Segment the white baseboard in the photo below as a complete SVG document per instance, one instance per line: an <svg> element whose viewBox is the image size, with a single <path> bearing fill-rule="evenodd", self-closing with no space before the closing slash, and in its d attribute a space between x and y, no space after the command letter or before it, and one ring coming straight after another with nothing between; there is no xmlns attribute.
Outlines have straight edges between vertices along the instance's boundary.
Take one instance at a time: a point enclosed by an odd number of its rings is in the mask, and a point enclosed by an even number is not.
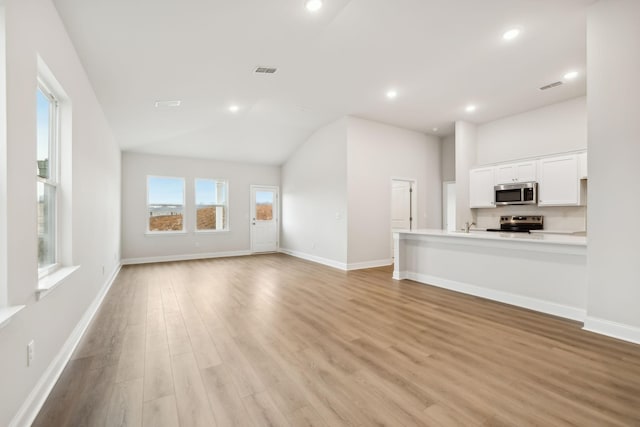
<svg viewBox="0 0 640 427"><path fill-rule="evenodd" d="M121 264L126 265L152 263L180 261L205 259L225 257L246 256L251 255L251 251L247 250L243 250L241 251L230 251L222 252L202 253L194 254L172 255L151 257L133 258L123 259Z"/></svg>
<svg viewBox="0 0 640 427"><path fill-rule="evenodd" d="M434 276L421 274L412 272L401 272L399 277L407 278L422 283L455 291L480 297L549 314L573 320L584 321L586 316L586 310L530 297L518 295L470 284L455 281Z"/></svg>
<svg viewBox="0 0 640 427"><path fill-rule="evenodd" d="M367 262L351 263L347 264L347 270L352 271L350 270L355 270L373 268L379 267L388 266L393 264L393 259L382 259L384 260L366 261Z"/></svg>
<svg viewBox="0 0 640 427"><path fill-rule="evenodd" d="M408 278L407 272L403 271L396 271L394 270L392 277L395 280L403 280Z"/></svg>
<svg viewBox="0 0 640 427"><path fill-rule="evenodd" d="M607 320L589 316L585 320L583 329L592 332L604 335L633 343L640 344L640 328Z"/></svg>
<svg viewBox="0 0 640 427"><path fill-rule="evenodd" d="M18 427L29 426L32 424L50 393L63 371L83 335L101 304L104 298L114 282L121 268L122 264L118 264L94 300L88 308L64 344L59 352L44 372L10 423L8 427Z"/></svg>
<svg viewBox="0 0 640 427"><path fill-rule="evenodd" d="M347 270L347 264L343 263L333 260L305 253L284 248L280 248L279 252L299 258L314 262L345 271Z"/></svg>

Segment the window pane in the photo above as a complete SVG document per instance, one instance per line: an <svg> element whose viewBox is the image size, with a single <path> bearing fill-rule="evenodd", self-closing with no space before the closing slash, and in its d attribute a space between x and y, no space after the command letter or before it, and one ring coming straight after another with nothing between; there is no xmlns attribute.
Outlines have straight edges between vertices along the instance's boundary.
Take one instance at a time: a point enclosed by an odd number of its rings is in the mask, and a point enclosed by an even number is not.
<svg viewBox="0 0 640 427"><path fill-rule="evenodd" d="M197 230L220 230L226 228L226 206L211 206L205 207L199 206L196 208L197 212Z"/></svg>
<svg viewBox="0 0 640 427"><path fill-rule="evenodd" d="M49 165L51 156L50 154L51 150L50 144L51 128L50 123L52 103L48 97L38 88L37 93L37 175L43 178L50 178L50 169Z"/></svg>
<svg viewBox="0 0 640 427"><path fill-rule="evenodd" d="M45 268L55 263L55 249L56 245L55 238L55 198L56 188L53 186L39 182L37 184L37 218L38 244L38 266L40 269Z"/></svg>
<svg viewBox="0 0 640 427"><path fill-rule="evenodd" d="M184 203L184 178L155 177L148 177L148 191L149 231L183 231Z"/></svg>
<svg viewBox="0 0 640 427"><path fill-rule="evenodd" d="M256 209L255 216L256 220L273 220L273 214L274 192L268 191L256 191L256 201L255 199Z"/></svg>
<svg viewBox="0 0 640 427"><path fill-rule="evenodd" d="M221 230L227 228L227 186L226 181L221 181L209 179L195 179L195 192L196 212L197 216L196 225L196 230Z"/></svg>

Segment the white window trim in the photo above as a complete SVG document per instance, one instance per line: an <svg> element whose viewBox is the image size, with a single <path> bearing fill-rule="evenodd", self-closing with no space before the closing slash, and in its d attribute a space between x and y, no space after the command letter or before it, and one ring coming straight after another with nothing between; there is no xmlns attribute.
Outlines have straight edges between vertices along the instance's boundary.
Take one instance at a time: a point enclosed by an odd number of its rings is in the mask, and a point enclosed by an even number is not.
<svg viewBox="0 0 640 427"><path fill-rule="evenodd" d="M78 264L77 266L63 267L58 268L39 280L38 287L36 291L37 299L40 300L50 292L61 284L76 271L81 267Z"/></svg>
<svg viewBox="0 0 640 427"><path fill-rule="evenodd" d="M0 329L7 325L13 317L19 313L23 309L27 306L25 305L20 305L18 306L0 307Z"/></svg>
<svg viewBox="0 0 640 427"><path fill-rule="evenodd" d="M69 158L71 154L71 128L69 127L69 133L64 132L68 141L63 141L63 134L62 123L68 124L63 114L69 114L70 120L71 110L70 99L53 74L38 55L38 77L37 84L44 94L55 101L55 120L50 120L54 127L55 137L55 144L50 153L50 164L51 172L49 180L36 176L36 182L43 182L50 185L54 185L56 189L55 206L55 263L42 269L38 269L38 284L35 291L38 300L60 285L76 271L80 268L79 264L73 267L70 248L71 240L67 234L63 234L63 219L61 214L62 204L63 181L62 164L62 150L63 144L67 143ZM71 205L65 205L64 209L70 209ZM68 185L72 184L69 178ZM71 232L69 227L66 232ZM68 239L63 241L64 237Z"/></svg>
<svg viewBox="0 0 640 427"><path fill-rule="evenodd" d="M146 177L146 202L145 209L146 215L148 215L149 201L149 178L159 178L182 179L183 183L183 200L182 204L183 208L183 226L182 230L160 231L151 231L149 228L149 216L145 217L146 226L145 224L145 235L152 236L183 235L188 234L188 230L186 198L186 178L177 176L148 175Z"/></svg>

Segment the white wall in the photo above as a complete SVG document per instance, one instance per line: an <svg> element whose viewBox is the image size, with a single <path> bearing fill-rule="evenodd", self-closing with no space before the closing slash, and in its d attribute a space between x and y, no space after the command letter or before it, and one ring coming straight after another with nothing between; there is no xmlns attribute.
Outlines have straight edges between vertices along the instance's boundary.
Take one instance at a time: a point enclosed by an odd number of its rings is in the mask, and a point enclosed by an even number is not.
<svg viewBox="0 0 640 427"><path fill-rule="evenodd" d="M469 171L477 162L477 127L473 124L462 121L455 122L455 153L456 197L456 229L459 230L464 227L465 222L471 222L475 220L475 213L469 208Z"/></svg>
<svg viewBox="0 0 640 427"><path fill-rule="evenodd" d="M88 79L53 5L49 0L8 0L6 4L7 96L7 223L7 253L8 301L10 305L28 305L0 330L0 379L0 425L8 425L41 377L60 352L82 317L99 294L118 265L120 240L120 154ZM66 211L71 229L64 234L71 236L70 262L81 266L79 270L42 300L36 302L35 293L37 285L37 253L36 204L34 164L36 157L36 87L38 54L47 65L70 99L73 108L72 135L72 153L66 153L72 160L71 186L73 195L71 212ZM32 366L26 367L26 345L32 338L35 342L36 354Z"/></svg>
<svg viewBox="0 0 640 427"><path fill-rule="evenodd" d="M317 130L287 161L282 167L282 225L281 248L345 268L347 259L347 118L342 118Z"/></svg>
<svg viewBox="0 0 640 427"><path fill-rule="evenodd" d="M456 181L455 156L455 134L454 134L441 138L441 173L443 181Z"/></svg>
<svg viewBox="0 0 640 427"><path fill-rule="evenodd" d="M0 309L7 305L7 281L6 258L7 249L6 240L6 236L7 226L6 222L7 206L6 202L7 192L7 156L6 105L6 69L5 28L5 15L4 2L0 0Z"/></svg>
<svg viewBox="0 0 640 427"><path fill-rule="evenodd" d="M587 148L587 114L586 97L578 97L570 100L501 119L477 126L477 160L478 165L557 153Z"/></svg>
<svg viewBox="0 0 640 427"><path fill-rule="evenodd" d="M620 227L620 215L634 215L640 211L640 200L635 191L630 198L627 190L640 183L640 108L636 94L640 92L640 28L638 21L640 14L640 3L636 0L611 0L598 2L590 8L587 25L589 137L588 145L589 155L588 221L589 225L588 266L588 279L589 287L587 328L611 333L640 343L640 228L636 226Z"/></svg>
<svg viewBox="0 0 640 427"><path fill-rule="evenodd" d="M417 180L417 196L418 214L416 220L417 228L440 228L442 219L441 200L440 142L438 138L421 133L353 117L348 117L348 160L347 164L348 188L348 262L351 267L364 263L390 263L391 233L391 178L409 178Z"/></svg>
<svg viewBox="0 0 640 427"><path fill-rule="evenodd" d="M182 259L203 257L214 254L222 255L238 253L247 253L250 249L250 185L280 186L280 167L236 163L125 152L122 156L122 255L125 262L134 262L170 259ZM146 188L148 175L181 177L185 177L185 217L186 233L182 234L150 235L146 234L148 217ZM229 231L212 233L194 232L195 220L194 178L215 178L229 180Z"/></svg>

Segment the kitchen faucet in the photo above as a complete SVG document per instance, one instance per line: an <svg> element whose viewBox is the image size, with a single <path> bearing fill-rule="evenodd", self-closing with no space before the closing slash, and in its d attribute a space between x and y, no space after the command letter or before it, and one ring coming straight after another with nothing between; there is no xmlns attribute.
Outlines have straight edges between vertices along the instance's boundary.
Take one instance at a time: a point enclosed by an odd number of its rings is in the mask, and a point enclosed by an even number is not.
<svg viewBox="0 0 640 427"><path fill-rule="evenodd" d="M469 233L470 231L470 227L476 225L475 222L470 222L472 223L466 222L465 223L465 230L464 228L465 233Z"/></svg>

